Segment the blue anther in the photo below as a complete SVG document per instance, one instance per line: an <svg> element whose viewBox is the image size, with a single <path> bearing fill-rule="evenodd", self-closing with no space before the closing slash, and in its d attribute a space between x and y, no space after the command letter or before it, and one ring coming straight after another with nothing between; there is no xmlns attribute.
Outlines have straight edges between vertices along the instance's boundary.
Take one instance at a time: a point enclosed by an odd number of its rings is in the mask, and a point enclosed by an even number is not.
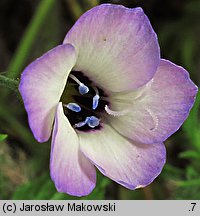
<svg viewBox="0 0 200 216"><path fill-rule="evenodd" d="M93 98L93 110L94 110L98 107L99 99L100 98L99 95L95 95Z"/></svg>
<svg viewBox="0 0 200 216"><path fill-rule="evenodd" d="M81 95L85 94L89 92L89 88L85 85L82 83L80 83L79 88L79 92Z"/></svg>
<svg viewBox="0 0 200 216"><path fill-rule="evenodd" d="M91 118L90 117L86 117L85 121L77 123L76 125L75 123L75 127L79 128L84 126L89 122L87 121Z"/></svg>
<svg viewBox="0 0 200 216"><path fill-rule="evenodd" d="M67 105L63 105L65 106L69 109L75 112L80 112L81 111L81 107L77 104L75 103L68 103Z"/></svg>
<svg viewBox="0 0 200 216"><path fill-rule="evenodd" d="M85 126L87 123L89 127L93 128L99 125L100 121L100 119L96 118L98 117L92 116L90 117L86 117L85 121L80 122L76 124L75 125L76 128L79 128Z"/></svg>
<svg viewBox="0 0 200 216"><path fill-rule="evenodd" d="M87 123L89 127L93 128L99 125L100 121L100 119L96 118L98 117L93 116L89 117L89 118Z"/></svg>

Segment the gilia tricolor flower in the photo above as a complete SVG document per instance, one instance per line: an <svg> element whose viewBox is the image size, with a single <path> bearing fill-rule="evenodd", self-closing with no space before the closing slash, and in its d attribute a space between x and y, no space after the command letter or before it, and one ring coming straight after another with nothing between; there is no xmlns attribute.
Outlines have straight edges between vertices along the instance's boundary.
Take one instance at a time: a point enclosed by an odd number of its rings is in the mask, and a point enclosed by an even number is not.
<svg viewBox="0 0 200 216"><path fill-rule="evenodd" d="M190 79L186 70L166 60L160 58L160 52L157 37L148 19L141 8L128 9L122 6L107 4L102 4L83 14L67 34L62 45L57 46L29 65L24 71L21 78L20 89L28 116L30 127L36 139L40 142L48 141L53 127L50 166L51 177L58 191L67 193L72 195L81 196L89 194L95 186L96 178L95 166L106 176L129 189L144 187L152 182L160 174L166 159L166 152L163 141L180 128L182 124L187 117L192 106L197 92L197 88Z"/></svg>

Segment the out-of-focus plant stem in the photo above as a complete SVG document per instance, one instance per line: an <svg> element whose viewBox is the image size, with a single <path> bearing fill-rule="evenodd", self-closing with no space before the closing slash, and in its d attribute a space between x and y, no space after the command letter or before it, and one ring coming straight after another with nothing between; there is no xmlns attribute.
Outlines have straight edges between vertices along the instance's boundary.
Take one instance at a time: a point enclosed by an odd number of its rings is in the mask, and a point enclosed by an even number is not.
<svg viewBox="0 0 200 216"><path fill-rule="evenodd" d="M47 16L48 16L51 9L53 8L56 1L54 0L41 0L35 13L27 28L21 41L15 53L8 69L9 73L8 72L8 77L13 78L17 78L25 65L27 59L31 50L32 46L34 42L37 37L37 35L41 29L42 26L46 20Z"/></svg>
<svg viewBox="0 0 200 216"><path fill-rule="evenodd" d="M1 104L0 108L0 112L1 120L5 121L9 126L9 130L10 129L14 132L14 135L20 139L24 144L25 149L26 149L34 155L38 156L43 157L43 150L45 150L46 152L47 149L45 145L40 145L40 147L38 149L37 146L38 142L35 140L32 134L28 128L27 128L22 124L21 124L19 120L17 120L13 114L9 112L9 110ZM8 134L8 138L9 136L9 131L10 130L4 132Z"/></svg>
<svg viewBox="0 0 200 216"><path fill-rule="evenodd" d="M0 107L0 111L1 119L7 122L8 123L10 128L15 132L17 136L19 136L21 140L25 143L26 143L26 148L28 148L30 152L35 152L37 148L36 149L34 144L36 143L36 142L31 134L28 129L23 126L8 110L7 108L2 105Z"/></svg>
<svg viewBox="0 0 200 216"><path fill-rule="evenodd" d="M65 0L67 4L67 8L68 6L73 16L74 21L75 21L82 15L84 11L80 5L77 0Z"/></svg>
<svg viewBox="0 0 200 216"><path fill-rule="evenodd" d="M18 81L12 79L18 78L22 70L25 65L30 52L35 40L47 18L54 6L57 0L41 0L36 11L29 24L24 34L12 59L8 68L8 72L7 79L1 75L0 79L2 80L1 85L10 89L14 90L18 89ZM29 130L22 125L14 116L11 111L11 110L1 104L0 109L0 118L6 122L10 127L14 131L15 131L17 136L25 143L27 148L32 152L36 152L37 150L34 145L36 142L33 137ZM9 91L4 91L4 100L7 95Z"/></svg>
<svg viewBox="0 0 200 216"><path fill-rule="evenodd" d="M144 196L146 200L153 200L154 198L151 186L148 186L144 188L143 189Z"/></svg>
<svg viewBox="0 0 200 216"><path fill-rule="evenodd" d="M176 186L181 187L191 187L196 185L200 185L200 178L198 179L194 179L186 181L177 181L175 182Z"/></svg>
<svg viewBox="0 0 200 216"><path fill-rule="evenodd" d="M88 9L96 6L99 4L99 0L85 0L86 4L88 5Z"/></svg>

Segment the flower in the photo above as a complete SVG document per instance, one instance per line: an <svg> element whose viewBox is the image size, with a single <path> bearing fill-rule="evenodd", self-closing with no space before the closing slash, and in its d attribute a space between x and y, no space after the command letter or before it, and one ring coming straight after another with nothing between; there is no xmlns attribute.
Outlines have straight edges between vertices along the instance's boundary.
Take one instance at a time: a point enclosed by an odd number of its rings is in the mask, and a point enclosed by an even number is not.
<svg viewBox="0 0 200 216"><path fill-rule="evenodd" d="M81 16L66 36L62 45L56 47L37 59L27 67L22 74L19 89L21 93L27 113L30 127L36 139L40 142L48 141L53 127L50 166L50 174L58 191L67 193L72 195L81 196L89 194L95 186L96 178L95 166L107 177L130 189L144 187L149 184L160 174L166 159L166 151L163 142L171 135L178 130L187 117L195 99L197 88L190 79L187 70L167 60L161 59L157 37L147 17L141 8L128 9L122 6L109 4L103 4L93 8Z"/></svg>

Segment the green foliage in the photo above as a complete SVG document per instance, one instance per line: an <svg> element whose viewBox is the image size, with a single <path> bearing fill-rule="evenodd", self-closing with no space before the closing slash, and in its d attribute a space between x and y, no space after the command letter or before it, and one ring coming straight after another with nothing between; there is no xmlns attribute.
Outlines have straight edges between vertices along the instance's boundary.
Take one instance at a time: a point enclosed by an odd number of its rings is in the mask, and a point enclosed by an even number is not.
<svg viewBox="0 0 200 216"><path fill-rule="evenodd" d="M0 141L2 141L6 139L7 135L3 134L0 134Z"/></svg>
<svg viewBox="0 0 200 216"><path fill-rule="evenodd" d="M110 184L110 180L106 178L101 175L98 175L97 187L95 188L91 194L85 197L81 198L74 197L63 193L59 193L57 192L53 183L49 175L49 171L37 177L36 177L32 180L28 182L17 187L16 191L13 194L12 199L18 200L22 199L26 199L30 200L32 199L39 200L43 200L47 199L56 200L87 199L89 200L98 199L98 200L105 199L105 188Z"/></svg>
<svg viewBox="0 0 200 216"><path fill-rule="evenodd" d="M24 35L12 60L8 69L9 73L8 77L17 78L24 66L24 64L30 52L35 39L41 30L43 22L48 20L47 19L47 15L51 12L51 10L55 5L56 0L41 0L39 4L35 14L32 19Z"/></svg>

